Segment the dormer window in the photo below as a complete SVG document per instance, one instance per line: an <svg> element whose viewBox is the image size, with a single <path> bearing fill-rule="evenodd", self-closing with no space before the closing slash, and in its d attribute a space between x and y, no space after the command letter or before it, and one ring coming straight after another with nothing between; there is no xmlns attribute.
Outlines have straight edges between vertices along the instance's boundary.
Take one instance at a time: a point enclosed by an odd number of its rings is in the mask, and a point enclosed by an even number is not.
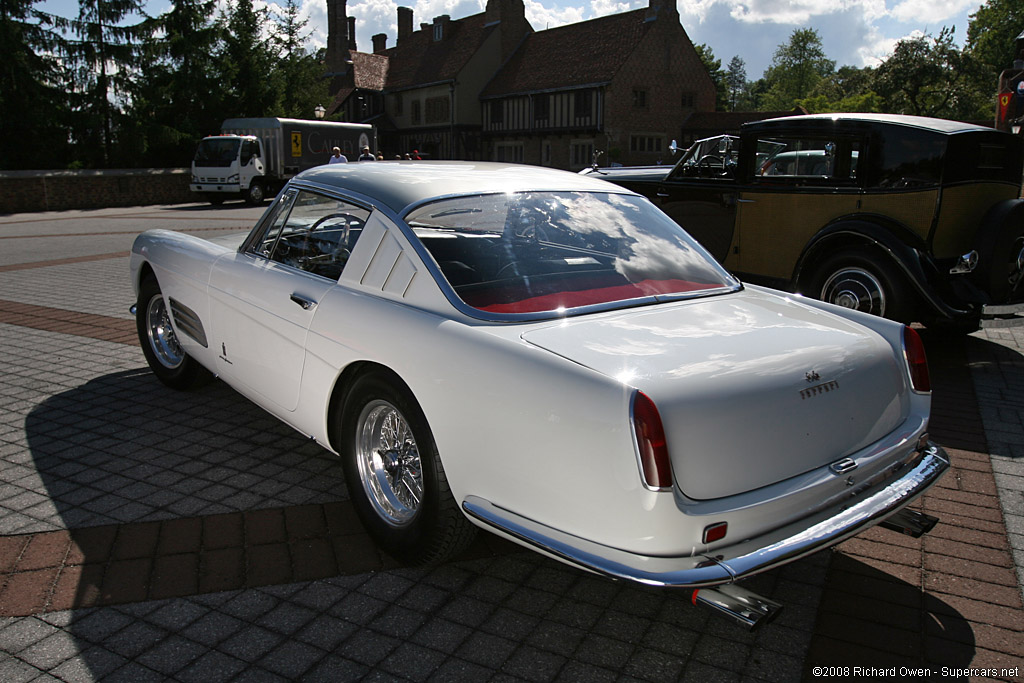
<svg viewBox="0 0 1024 683"><path fill-rule="evenodd" d="M433 40L436 42L443 40L443 24L439 23L435 23L433 27Z"/></svg>

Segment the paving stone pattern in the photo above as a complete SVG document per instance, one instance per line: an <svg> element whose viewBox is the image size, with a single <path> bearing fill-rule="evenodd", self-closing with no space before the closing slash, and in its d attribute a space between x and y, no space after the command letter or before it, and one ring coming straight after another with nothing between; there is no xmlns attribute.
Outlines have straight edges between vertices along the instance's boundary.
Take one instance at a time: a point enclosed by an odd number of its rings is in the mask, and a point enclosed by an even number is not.
<svg viewBox="0 0 1024 683"><path fill-rule="evenodd" d="M936 384L933 432L953 453L955 471L920 506L943 520L923 541L873 529L839 547L750 580L750 587L786 605L778 621L753 634L689 603L686 595L605 581L483 534L466 556L440 567L406 569L378 551L353 516L337 457L305 440L218 382L186 395L168 390L151 376L133 337L126 255L133 219L214 236L254 221L259 211L149 208L0 217L0 681L134 681L355 680L814 681L813 666L862 665L1015 666L1024 659L1020 594L1024 508L1021 465L1021 333L1003 330L978 333L966 344L927 338Z"/></svg>

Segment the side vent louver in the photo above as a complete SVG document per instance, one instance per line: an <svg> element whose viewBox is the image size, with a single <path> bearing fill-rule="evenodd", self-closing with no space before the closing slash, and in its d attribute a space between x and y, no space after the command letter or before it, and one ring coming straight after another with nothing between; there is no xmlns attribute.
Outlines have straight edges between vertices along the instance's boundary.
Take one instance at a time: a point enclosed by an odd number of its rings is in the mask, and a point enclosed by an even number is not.
<svg viewBox="0 0 1024 683"><path fill-rule="evenodd" d="M208 344L204 328L201 321L196 313L173 298L169 299L171 311L175 324L180 331L188 336L207 349Z"/></svg>

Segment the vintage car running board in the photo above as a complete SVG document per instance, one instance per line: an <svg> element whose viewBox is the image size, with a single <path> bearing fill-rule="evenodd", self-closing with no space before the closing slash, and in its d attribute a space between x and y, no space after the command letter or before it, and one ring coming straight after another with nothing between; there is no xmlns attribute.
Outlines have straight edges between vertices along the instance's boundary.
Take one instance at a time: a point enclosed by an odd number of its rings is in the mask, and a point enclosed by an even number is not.
<svg viewBox="0 0 1024 683"><path fill-rule="evenodd" d="M703 605L733 619L750 630L772 621L782 609L782 605L759 595L736 584L726 584L717 587L697 589L693 591L691 600L694 605Z"/></svg>
<svg viewBox="0 0 1024 683"><path fill-rule="evenodd" d="M933 516L910 509L903 509L880 523L881 527L917 538L931 531L939 519Z"/></svg>

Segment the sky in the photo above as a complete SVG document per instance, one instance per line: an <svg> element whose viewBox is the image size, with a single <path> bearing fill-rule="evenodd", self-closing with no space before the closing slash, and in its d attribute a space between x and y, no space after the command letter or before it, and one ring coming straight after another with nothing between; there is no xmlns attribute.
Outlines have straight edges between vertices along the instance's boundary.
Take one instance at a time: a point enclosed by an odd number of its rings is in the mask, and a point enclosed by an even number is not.
<svg viewBox="0 0 1024 683"><path fill-rule="evenodd" d="M875 66L889 54L899 39L924 33L937 36L943 26L954 27L956 42L964 44L970 14L982 4L981 0L677 0L682 24L694 44L708 44L725 69L734 55L744 60L748 80L758 80L769 65L776 48L787 40L795 29L809 27L819 31L827 56L839 65ZM392 0L348 0L348 15L356 19L357 49L372 52L371 35L387 33L389 47L394 45L397 31L397 6L408 6L414 9L414 27L444 13L456 20L482 11L486 0L420 0L397 3ZM526 17L536 31L647 6L647 0L542 0L525 0ZM310 48L326 45L326 0L299 0L301 16L307 20ZM70 18L78 14L77 0L45 0L37 7ZM146 12L155 16L171 8L169 0L144 0ZM272 8L283 6L283 0L256 0L268 2Z"/></svg>

